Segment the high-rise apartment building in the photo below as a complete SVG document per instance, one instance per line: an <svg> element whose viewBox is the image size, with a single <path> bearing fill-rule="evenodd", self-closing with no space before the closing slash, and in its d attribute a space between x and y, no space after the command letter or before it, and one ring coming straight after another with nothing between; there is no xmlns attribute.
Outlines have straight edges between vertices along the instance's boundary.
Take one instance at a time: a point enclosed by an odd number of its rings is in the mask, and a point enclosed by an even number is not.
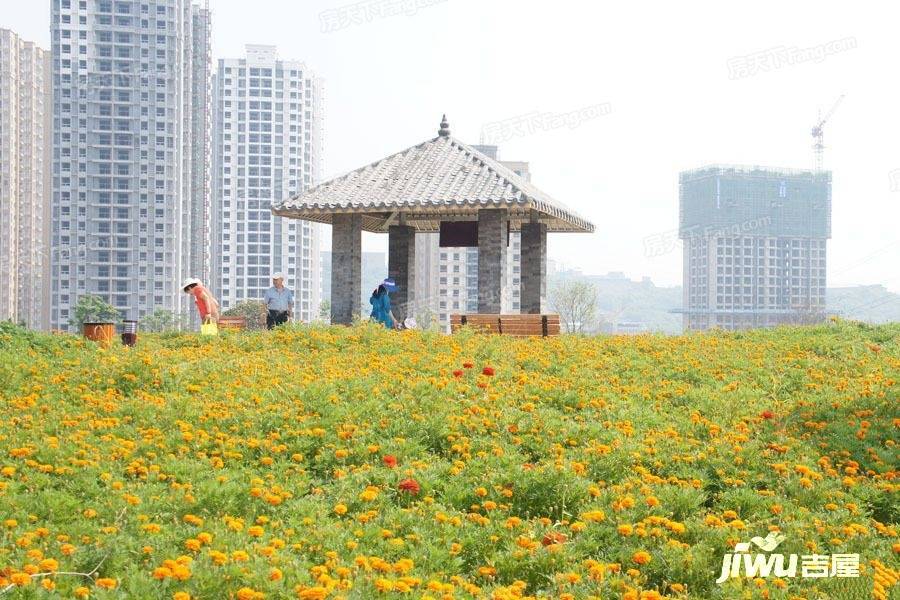
<svg viewBox="0 0 900 600"><path fill-rule="evenodd" d="M323 84L302 62L280 59L274 46L247 45L245 58L220 59L214 79L213 206L213 286L225 308L245 300L260 300L271 283L271 273L283 272L286 285L295 291L294 317L305 321L316 319L321 296L320 249L320 226L313 223L276 217L269 210L272 203L316 184L320 180L323 143Z"/></svg>
<svg viewBox="0 0 900 600"><path fill-rule="evenodd" d="M204 221L208 203L208 153L199 150L204 144L204 115L208 110L204 79L209 75L209 12L185 0L52 0L51 30L53 86L52 327L68 327L74 306L83 294L97 295L121 310L126 318L140 318L158 308L188 315L190 298L179 289L183 278L203 274L208 226Z"/></svg>
<svg viewBox="0 0 900 600"><path fill-rule="evenodd" d="M50 123L50 54L33 43L21 39L12 31L0 28L0 319L23 323L32 328L48 327L49 304L46 292L49 288L49 223L50 168L49 153Z"/></svg>
<svg viewBox="0 0 900 600"><path fill-rule="evenodd" d="M685 329L706 329L712 327L739 329L790 323L806 323L822 320L825 314L826 264L826 242L831 233L831 172L714 165L680 173L680 237L683 241L684 325Z"/></svg>
<svg viewBox="0 0 900 600"><path fill-rule="evenodd" d="M416 311L420 314L426 311L436 318L443 329L449 328L449 319L451 314L478 312L478 247L439 247L439 237L437 233L421 233L417 235L416 278ZM507 253L506 281L502 297L502 309L504 313L517 313L520 309L521 244L519 232L510 232L509 249ZM497 161L527 181L531 179L528 161ZM494 145L472 145L474 149L494 160L498 160L498 147Z"/></svg>

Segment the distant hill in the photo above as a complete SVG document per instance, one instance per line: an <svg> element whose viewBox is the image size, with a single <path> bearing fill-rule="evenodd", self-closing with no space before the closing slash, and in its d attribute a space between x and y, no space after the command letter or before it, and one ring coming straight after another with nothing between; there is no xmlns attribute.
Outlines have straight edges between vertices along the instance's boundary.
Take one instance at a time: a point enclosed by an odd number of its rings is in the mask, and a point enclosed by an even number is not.
<svg viewBox="0 0 900 600"><path fill-rule="evenodd" d="M843 318L873 323L900 322L900 294L893 293L881 285L867 285L850 287L830 288L826 290L826 299L828 310L836 313Z"/></svg>
<svg viewBox="0 0 900 600"><path fill-rule="evenodd" d="M568 280L579 280L594 284L598 293L598 308L605 323L601 325L601 330L613 332L615 323L642 324L645 330L668 333L681 333L682 315L670 313L671 309L682 307L682 290L681 286L669 287L658 287L647 278L634 282L621 273L611 273L603 276L582 274L578 272L565 271L551 275L548 279L549 289L551 295L554 284Z"/></svg>
<svg viewBox="0 0 900 600"><path fill-rule="evenodd" d="M605 323L601 323L601 330L612 330L611 323L641 324L644 330L674 334L682 331L682 318L680 314L669 312L682 306L682 286L658 287L647 278L640 281L629 280L624 274L616 272L601 276L584 274L576 271L564 271L549 276L550 294L554 284L568 280L578 280L592 283L598 291L598 308ZM827 310L845 319L874 323L900 322L900 294L893 293L881 285L828 288L826 294Z"/></svg>

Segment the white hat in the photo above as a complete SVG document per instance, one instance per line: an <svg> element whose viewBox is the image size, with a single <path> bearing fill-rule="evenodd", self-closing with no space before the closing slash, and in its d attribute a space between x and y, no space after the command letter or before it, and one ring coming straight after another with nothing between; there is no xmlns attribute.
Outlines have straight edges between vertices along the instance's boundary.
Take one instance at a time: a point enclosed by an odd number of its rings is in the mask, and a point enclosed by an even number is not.
<svg viewBox="0 0 900 600"><path fill-rule="evenodd" d="M200 279L192 277L189 277L184 280L180 288L187 293L186 287L193 285L201 285L202 283Z"/></svg>
<svg viewBox="0 0 900 600"><path fill-rule="evenodd" d="M278 279L284 279L284 277L282 273L281 272L277 272L272 274L271 279L275 280Z"/></svg>

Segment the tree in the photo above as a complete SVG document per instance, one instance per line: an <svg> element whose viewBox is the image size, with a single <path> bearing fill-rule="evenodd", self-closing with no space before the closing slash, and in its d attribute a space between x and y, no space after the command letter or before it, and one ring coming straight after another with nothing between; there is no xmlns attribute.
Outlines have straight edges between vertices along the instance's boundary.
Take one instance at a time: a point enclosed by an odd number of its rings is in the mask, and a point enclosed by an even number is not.
<svg viewBox="0 0 900 600"><path fill-rule="evenodd" d="M564 281L553 288L550 295L549 302L552 309L560 315L560 319L567 333L583 333L591 330L595 326L597 306L597 292L595 286L589 283L578 281Z"/></svg>
<svg viewBox="0 0 900 600"><path fill-rule="evenodd" d="M221 315L231 317L243 317L246 321L246 328L250 330L258 330L266 328L266 317L267 311L265 303L257 300L245 300L236 304Z"/></svg>
<svg viewBox="0 0 900 600"><path fill-rule="evenodd" d="M330 322L330 317L331 305L330 300L326 299L320 302L319 311L318 315L321 320L326 322Z"/></svg>
<svg viewBox="0 0 900 600"><path fill-rule="evenodd" d="M71 318L71 323L80 329L84 323L99 322L107 322L118 323L121 319L121 315L120 311L100 297L93 295L84 295L79 298L73 310Z"/></svg>
<svg viewBox="0 0 900 600"><path fill-rule="evenodd" d="M163 332L177 330L181 328L184 324L184 318L166 309L158 308L152 313L144 317L141 321L141 328L148 332Z"/></svg>

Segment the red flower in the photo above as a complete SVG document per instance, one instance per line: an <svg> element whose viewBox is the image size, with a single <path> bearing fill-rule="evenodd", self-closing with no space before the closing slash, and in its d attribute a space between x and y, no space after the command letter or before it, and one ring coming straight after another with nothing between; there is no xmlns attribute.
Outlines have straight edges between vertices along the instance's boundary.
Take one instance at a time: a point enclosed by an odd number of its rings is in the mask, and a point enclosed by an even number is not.
<svg viewBox="0 0 900 600"><path fill-rule="evenodd" d="M464 368L469 369L473 368L474 366L474 364L470 362L465 362L463 365Z"/></svg>
<svg viewBox="0 0 900 600"><path fill-rule="evenodd" d="M420 487L418 483L413 479L405 479L400 482L398 487L402 491L408 492L413 495L417 495L420 491Z"/></svg>
<svg viewBox="0 0 900 600"><path fill-rule="evenodd" d="M764 419L773 419L774 417L775 416L773 412L769 410L766 410L762 412L760 416Z"/></svg>
<svg viewBox="0 0 900 600"><path fill-rule="evenodd" d="M487 366L482 370L482 374L486 376L494 376L495 372L494 368L489 366Z"/></svg>
<svg viewBox="0 0 900 600"><path fill-rule="evenodd" d="M383 455L383 462L386 466L390 468L394 468L397 466L398 462L396 457L392 455Z"/></svg>
<svg viewBox="0 0 900 600"><path fill-rule="evenodd" d="M461 370L454 370L452 374L453 374L454 377L460 377L463 375L463 371Z"/></svg>

